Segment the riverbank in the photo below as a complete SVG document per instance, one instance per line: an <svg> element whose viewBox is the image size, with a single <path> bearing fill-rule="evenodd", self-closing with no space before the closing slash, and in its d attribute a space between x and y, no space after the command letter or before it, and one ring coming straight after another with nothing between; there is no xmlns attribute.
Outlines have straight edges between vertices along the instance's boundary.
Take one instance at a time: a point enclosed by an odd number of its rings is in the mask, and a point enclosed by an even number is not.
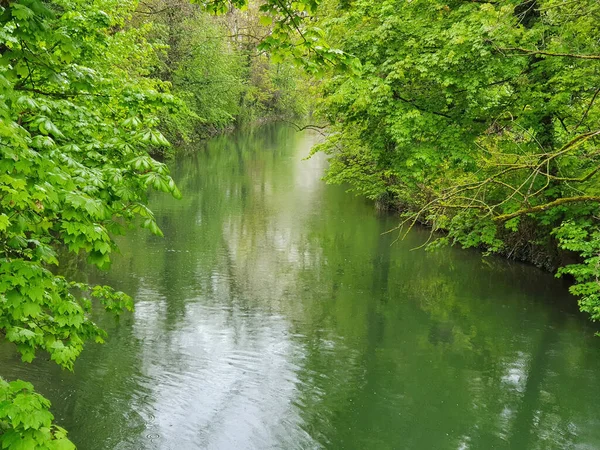
<svg viewBox="0 0 600 450"><path fill-rule="evenodd" d="M551 233L551 229L542 227L534 221L524 221L518 233L506 232L499 237L506 244L503 248L493 253L504 258L529 264L556 275L558 269L567 265L580 263L582 260L577 253L561 249ZM391 212L398 215L399 223L403 215L411 216L417 213L420 208L409 208L388 196L384 196L379 199L373 201L374 207L378 210ZM416 222L430 230L435 226L429 221L419 218ZM448 236L448 230L438 228L433 232L441 236ZM487 252L486 247L478 246L478 250L483 253ZM573 283L573 279L567 275L566 279Z"/></svg>

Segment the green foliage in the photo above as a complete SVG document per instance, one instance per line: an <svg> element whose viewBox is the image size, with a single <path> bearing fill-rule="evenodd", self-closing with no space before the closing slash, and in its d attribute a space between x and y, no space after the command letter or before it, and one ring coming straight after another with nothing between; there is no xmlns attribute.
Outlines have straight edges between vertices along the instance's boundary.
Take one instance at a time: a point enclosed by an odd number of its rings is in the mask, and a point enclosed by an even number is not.
<svg viewBox="0 0 600 450"><path fill-rule="evenodd" d="M349 72L329 76L323 86L320 114L333 125L330 139L320 148L333 156L327 179L337 183L349 183L353 191L375 199L391 199L407 211L406 224L422 221L448 233L436 245L448 243L531 259L531 255L519 255L520 249L536 246L538 252L559 253L540 245L553 235L561 249L578 253L581 263L561 269L558 274L569 274L577 280L572 292L581 296L581 307L595 319L600 318L600 287L595 244L599 235L598 208L600 201L598 139L600 135L599 64L600 8L595 0L564 2L560 0L505 0L494 2L472 2L440 0L363 0L345 1L329 0L320 5L318 27L327 30L327 40L360 60L361 77ZM554 266L563 262L555 257Z"/></svg>
<svg viewBox="0 0 600 450"><path fill-rule="evenodd" d="M159 60L151 76L169 84L175 97L180 100L180 107L164 112L162 128L170 139L187 141L197 136L206 137L230 126L234 121L239 111L241 92L244 88L244 69L241 57L231 43L229 32L223 24L200 9L191 5L187 0L155 0L138 5L131 27L151 29L149 39L160 49Z"/></svg>
<svg viewBox="0 0 600 450"><path fill-rule="evenodd" d="M156 234L161 233L150 210L144 205L149 187L180 196L166 166L148 157L148 151L170 145L158 130L158 117L164 110L178 106L165 83L147 76L158 62L155 47L146 40L147 28L125 29L124 25L136 3L111 0L42 2L37 0L21 0L0 8L0 33L2 37L0 71L0 331L5 340L13 343L25 362L32 361L40 349L47 352L52 360L70 370L87 340L103 341L104 333L89 317L92 301L97 300L113 314L133 307L129 296L110 288L71 282L60 275L59 248L86 258L88 262L101 268L109 267L111 253L117 248L111 236L122 233L130 224L138 223ZM0 382L0 440L2 448L15 449L41 448L72 449L64 431L51 425L52 416L47 411L49 403L33 392L30 384Z"/></svg>
<svg viewBox="0 0 600 450"><path fill-rule="evenodd" d="M239 122L252 122L271 118L278 119L291 119L306 116L311 105L307 93L309 88L302 75L301 69L287 62L275 63L266 54L252 59L247 69L249 73L248 81L242 94L240 112L238 118Z"/></svg>
<svg viewBox="0 0 600 450"><path fill-rule="evenodd" d="M329 69L356 69L358 65L358 60L339 49L330 46L323 29L315 25L311 18L316 15L322 0L298 0L294 1L266 0L260 3L259 10L261 14L259 21L261 25L270 27L270 33L261 39L258 49L269 53L275 63L291 60L311 74L323 74ZM224 14L234 7L242 9L247 9L250 2L246 0L214 0L210 1L192 0L192 3L202 4L206 10L213 13Z"/></svg>
<svg viewBox="0 0 600 450"><path fill-rule="evenodd" d="M575 278L576 284L571 287L571 292L580 297L579 305L581 310L589 314L594 321L600 320L600 231L591 220L584 220L577 223L567 220L554 230L554 234L558 240L560 247L565 250L575 252L581 256L582 262L578 264L571 264L558 270L557 277L567 274Z"/></svg>
<svg viewBox="0 0 600 450"><path fill-rule="evenodd" d="M204 138L245 123L293 117L305 115L307 111L306 83L301 69L294 65L294 58L290 55L267 53L262 46L265 38L271 36L272 30L277 25L273 18L265 16L257 1L252 1L241 10L231 10L227 15L219 16L212 15L199 5L192 5L186 0L152 0L139 5L132 21L138 27L151 27L151 41L164 50L152 76L171 84L173 94L182 101L179 107L164 115L162 128L170 139L176 141L188 141L197 138ZM215 13L215 8L208 6L208 10Z"/></svg>
<svg viewBox="0 0 600 450"><path fill-rule="evenodd" d="M16 381L9 383L0 379L0 448L15 450L74 450L75 446L68 440L66 431L52 423L54 416L49 412L50 402L34 392L32 384L21 381Z"/></svg>
<svg viewBox="0 0 600 450"><path fill-rule="evenodd" d="M244 71L241 55L230 45L227 38L228 31L205 14L198 13L183 21L178 32L187 37L179 43L177 50L182 56L175 66L173 73L173 85L178 95L184 99L197 118L197 125L218 129L222 129L231 124L239 113L239 106L241 94L244 88L242 75Z"/></svg>

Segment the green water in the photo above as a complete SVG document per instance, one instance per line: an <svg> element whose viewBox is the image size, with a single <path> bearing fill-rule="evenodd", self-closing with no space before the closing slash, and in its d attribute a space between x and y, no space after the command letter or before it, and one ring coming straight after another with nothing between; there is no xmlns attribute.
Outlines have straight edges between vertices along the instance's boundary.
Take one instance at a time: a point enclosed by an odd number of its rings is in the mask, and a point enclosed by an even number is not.
<svg viewBox="0 0 600 450"><path fill-rule="evenodd" d="M182 201L156 195L151 202L166 237L160 239L138 231L121 240L122 254L107 274L79 273L92 281L109 283L135 296L137 310L117 322L100 314L97 319L111 334L105 346L89 345L71 374L40 358L32 365L21 364L9 346L0 348L0 375L10 379L25 377L53 402L53 412L81 450L120 449L454 449L600 449L600 340L585 318L573 312L574 302L561 282L533 268L451 248L434 254L412 249L427 240L427 231L415 230L406 239L391 246L398 234L381 234L394 226L398 219L376 213L371 205L321 181L324 158L303 160L318 137L271 126L250 133L218 138L173 162L173 173L185 197Z"/></svg>

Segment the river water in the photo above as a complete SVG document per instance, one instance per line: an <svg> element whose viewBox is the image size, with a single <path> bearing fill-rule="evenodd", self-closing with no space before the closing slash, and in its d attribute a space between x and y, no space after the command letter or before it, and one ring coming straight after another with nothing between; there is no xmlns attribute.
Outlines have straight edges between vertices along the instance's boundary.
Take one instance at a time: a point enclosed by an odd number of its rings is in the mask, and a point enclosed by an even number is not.
<svg viewBox="0 0 600 450"><path fill-rule="evenodd" d="M99 314L97 319L111 335L105 345L89 344L72 374L61 370L41 357L30 365L21 364L9 346L0 347L0 375L10 379L24 377L53 402L53 412L81 450L146 449L235 449L600 449L600 342L586 318L578 315L563 283L534 268L451 248L433 254L414 249L428 238L427 230L415 230L396 244L397 233L384 233L397 225L396 217L376 213L370 204L320 180L327 161L321 156L304 160L318 137L275 126L212 140L196 152L178 157L171 169L185 197L181 201L155 194L150 201L166 237L161 239L136 230L120 241L121 252L108 273L79 273L90 281L110 284L135 296L136 310L117 321Z"/></svg>

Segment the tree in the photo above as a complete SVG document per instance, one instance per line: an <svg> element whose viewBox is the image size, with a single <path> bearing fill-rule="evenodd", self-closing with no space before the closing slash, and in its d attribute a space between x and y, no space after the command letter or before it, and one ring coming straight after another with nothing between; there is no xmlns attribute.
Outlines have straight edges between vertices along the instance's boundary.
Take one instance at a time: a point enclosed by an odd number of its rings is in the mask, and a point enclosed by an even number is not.
<svg viewBox="0 0 600 450"><path fill-rule="evenodd" d="M597 219L600 196L597 174L600 164L597 148L600 129L598 36L600 11L597 1L564 2L559 0L512 0L467 2L456 0L377 1L369 0L341 1L328 1L320 17L320 27L329 30L328 40L360 59L364 71L360 78L345 73L328 78L323 90L322 114L333 124L331 137L322 148L333 156L328 178L332 182L349 182L355 191L378 201L391 202L407 213L403 223L409 227L419 220L447 233L432 243L431 247L448 243L484 249L535 262L574 276L577 282L571 292L582 296L579 306L596 320L600 317L599 253L600 224ZM562 250L575 251L578 263L569 265Z"/></svg>
<svg viewBox="0 0 600 450"><path fill-rule="evenodd" d="M302 92L306 85L301 68L292 66L293 58L289 53L282 52L276 56L263 49L263 40L271 37L276 23L260 9L258 0L251 1L241 9L228 9L226 14L219 15L209 14L202 4L192 4L187 0L148 0L139 4L128 27L152 26L149 40L163 49L160 55L160 62L152 76L171 84L171 93L182 100L181 106L174 113L165 115L162 129L171 141L177 143L205 138L246 123L296 117L305 113L307 96Z"/></svg>
<svg viewBox="0 0 600 450"><path fill-rule="evenodd" d="M146 29L125 29L123 25L135 6L134 1L100 0L56 0L51 2L22 0L1 3L0 16L1 55L0 76L0 242L0 334L15 345L25 361L31 361L39 350L46 351L57 364L71 370L86 341L103 341L104 333L89 317L91 301L100 301L106 310L115 313L133 306L129 297L106 286L91 286L61 277L57 249L65 249L72 257L85 256L88 262L99 267L108 267L111 252L117 249L112 237L135 223L161 234L151 212L144 204L148 187L163 191L178 197L179 193L165 166L148 156L149 148L169 145L157 129L157 112L177 105L165 84L146 76L156 61L155 50L145 39ZM63 429L53 426L48 401L33 392L31 385L20 381L9 383L0 380L0 442L3 449L73 449Z"/></svg>

